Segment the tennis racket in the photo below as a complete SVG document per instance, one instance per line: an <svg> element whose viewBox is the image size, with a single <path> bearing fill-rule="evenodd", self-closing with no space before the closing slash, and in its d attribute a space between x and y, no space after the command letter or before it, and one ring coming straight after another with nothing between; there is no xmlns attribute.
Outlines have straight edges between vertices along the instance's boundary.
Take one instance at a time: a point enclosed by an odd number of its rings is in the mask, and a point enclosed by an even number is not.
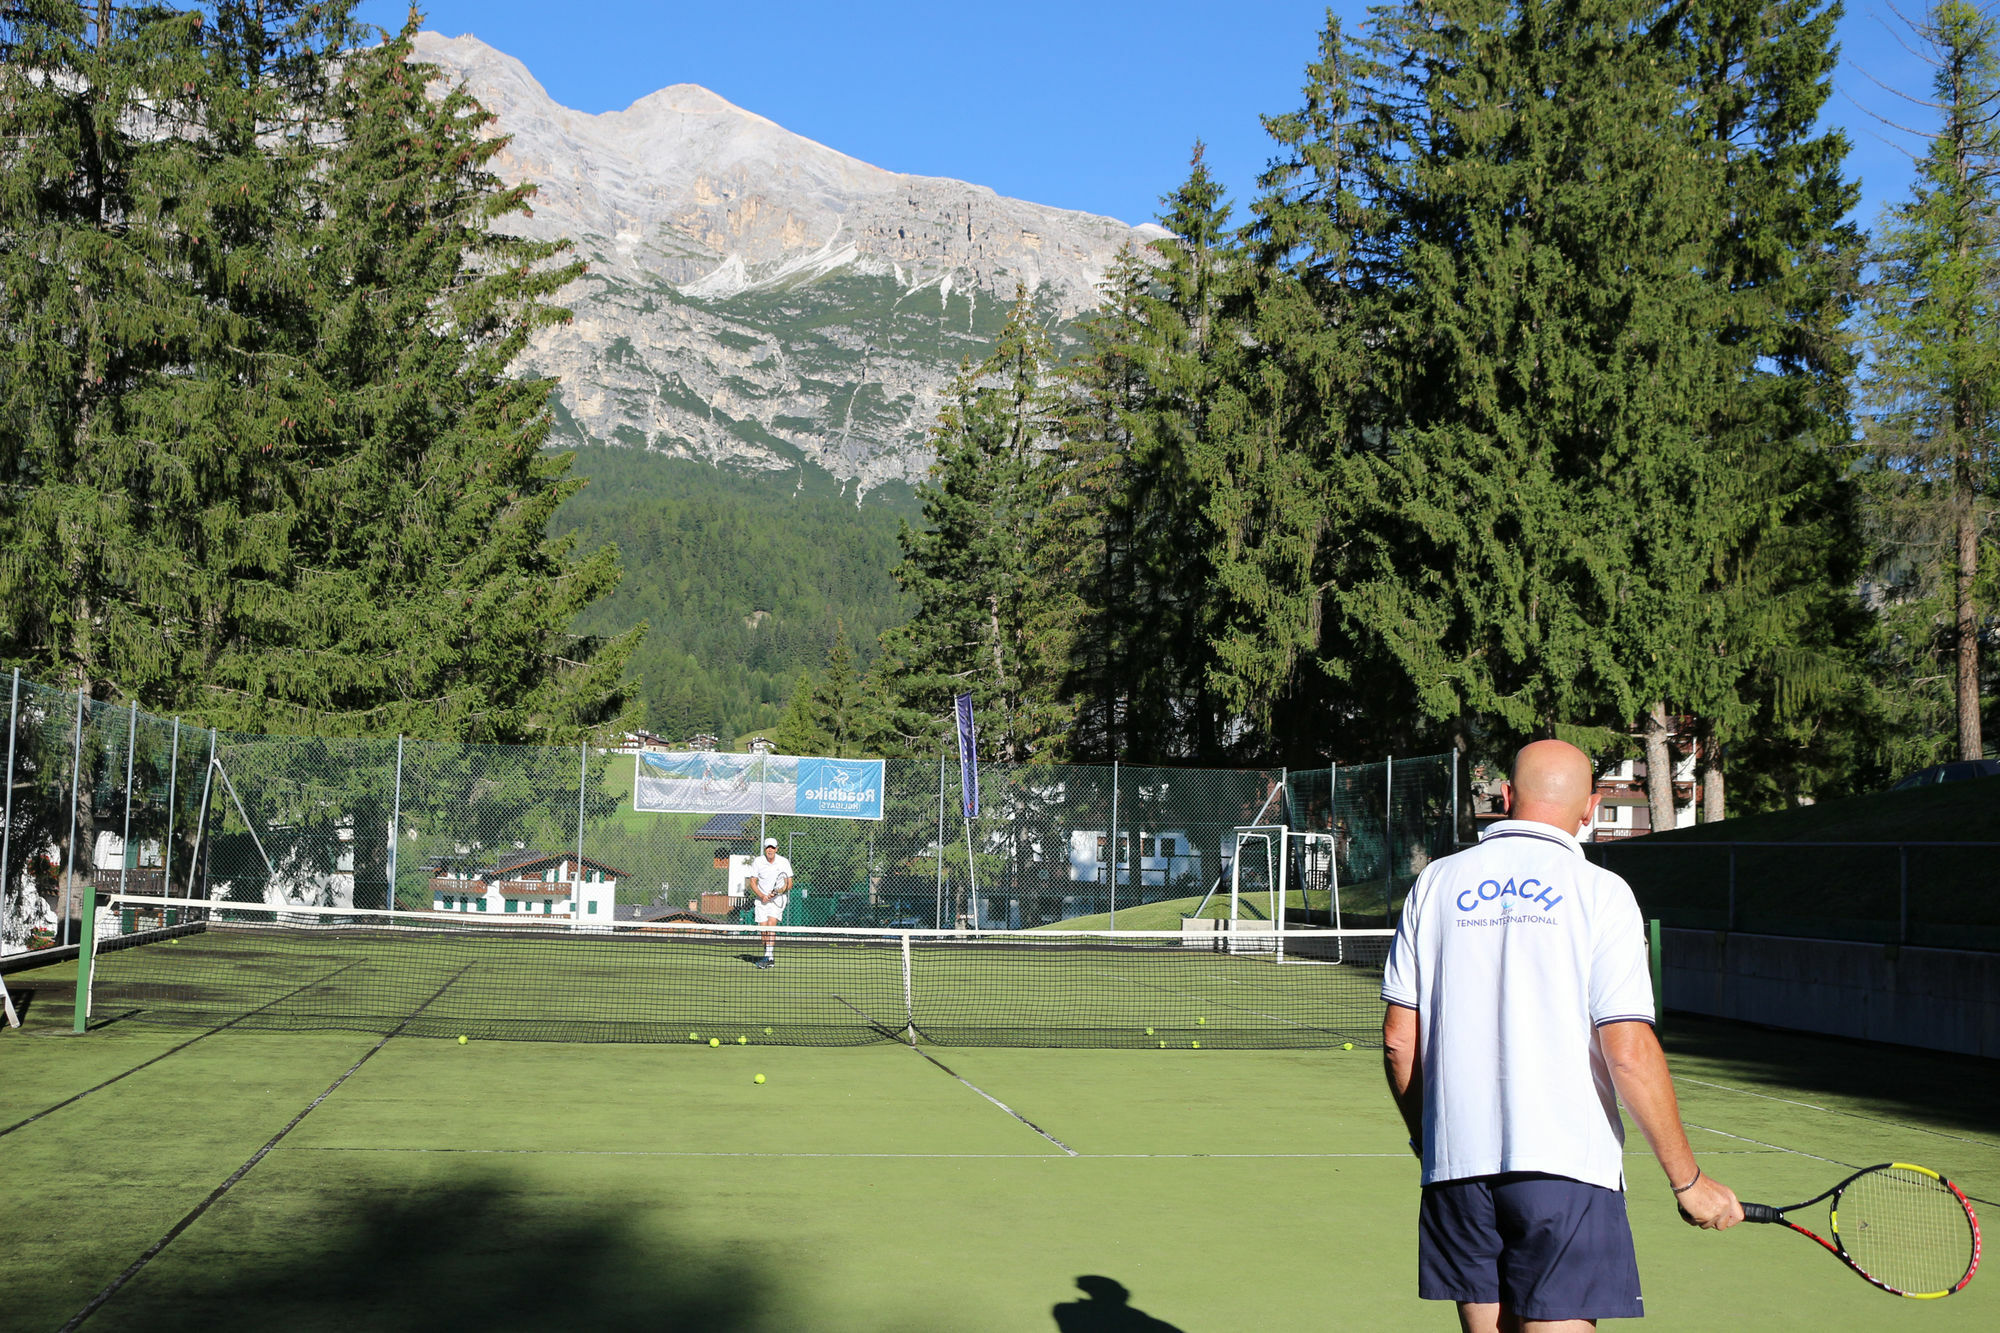
<svg viewBox="0 0 2000 1333"><path fill-rule="evenodd" d="M1924 1166L1890 1162L1866 1168L1812 1199L1781 1208L1743 1202L1745 1221L1782 1224L1820 1244L1867 1281L1893 1295L1930 1300L1951 1294L1967 1286L1979 1264L1981 1241L1977 1218L1969 1202L1952 1182ZM1786 1216L1825 1201L1829 1205L1825 1237Z"/></svg>

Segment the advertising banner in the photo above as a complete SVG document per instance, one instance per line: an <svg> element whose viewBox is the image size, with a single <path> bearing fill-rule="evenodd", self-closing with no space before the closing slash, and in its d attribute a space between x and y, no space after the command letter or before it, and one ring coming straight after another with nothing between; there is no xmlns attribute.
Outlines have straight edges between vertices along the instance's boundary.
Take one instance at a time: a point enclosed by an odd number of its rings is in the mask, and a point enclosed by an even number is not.
<svg viewBox="0 0 2000 1333"><path fill-rule="evenodd" d="M978 818L979 813L979 787L977 769L976 735L972 695L965 693L956 696L957 735L961 772L962 804L966 819Z"/></svg>
<svg viewBox="0 0 2000 1333"><path fill-rule="evenodd" d="M657 813L740 813L880 820L882 815L884 761L709 752L640 753L635 757L634 810Z"/></svg>

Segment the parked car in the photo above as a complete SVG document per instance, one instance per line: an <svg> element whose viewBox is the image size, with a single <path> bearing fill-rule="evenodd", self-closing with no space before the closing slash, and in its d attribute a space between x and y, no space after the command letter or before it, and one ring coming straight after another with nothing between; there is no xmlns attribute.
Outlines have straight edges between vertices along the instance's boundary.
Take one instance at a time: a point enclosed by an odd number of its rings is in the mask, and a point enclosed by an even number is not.
<svg viewBox="0 0 2000 1333"><path fill-rule="evenodd" d="M2000 758L1956 761L1932 766L1917 771L1896 782L1890 790L1903 790L1942 783L2000 776Z"/></svg>

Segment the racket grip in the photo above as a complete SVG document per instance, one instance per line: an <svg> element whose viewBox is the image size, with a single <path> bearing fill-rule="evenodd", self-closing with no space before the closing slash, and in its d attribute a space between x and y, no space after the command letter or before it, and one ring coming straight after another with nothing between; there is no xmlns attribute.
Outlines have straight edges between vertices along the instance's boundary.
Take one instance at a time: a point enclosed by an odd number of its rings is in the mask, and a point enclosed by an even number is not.
<svg viewBox="0 0 2000 1333"><path fill-rule="evenodd" d="M1744 1202L1741 1205L1745 1221L1760 1223L1780 1223L1783 1219L1779 1209L1763 1204Z"/></svg>

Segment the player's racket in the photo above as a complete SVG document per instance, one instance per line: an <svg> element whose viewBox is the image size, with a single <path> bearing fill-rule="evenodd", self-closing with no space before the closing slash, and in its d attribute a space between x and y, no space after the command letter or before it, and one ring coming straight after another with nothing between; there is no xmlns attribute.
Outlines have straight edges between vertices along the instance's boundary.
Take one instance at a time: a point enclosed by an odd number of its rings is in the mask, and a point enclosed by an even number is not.
<svg viewBox="0 0 2000 1333"><path fill-rule="evenodd" d="M1964 1195L1949 1180L1927 1167L1891 1162L1861 1170L1815 1198L1782 1208L1743 1202L1745 1221L1783 1224L1818 1243L1872 1284L1895 1295L1930 1300L1951 1294L1969 1284L1979 1264L1981 1241L1976 1214ZM1786 1216L1824 1201L1829 1204L1825 1237Z"/></svg>

